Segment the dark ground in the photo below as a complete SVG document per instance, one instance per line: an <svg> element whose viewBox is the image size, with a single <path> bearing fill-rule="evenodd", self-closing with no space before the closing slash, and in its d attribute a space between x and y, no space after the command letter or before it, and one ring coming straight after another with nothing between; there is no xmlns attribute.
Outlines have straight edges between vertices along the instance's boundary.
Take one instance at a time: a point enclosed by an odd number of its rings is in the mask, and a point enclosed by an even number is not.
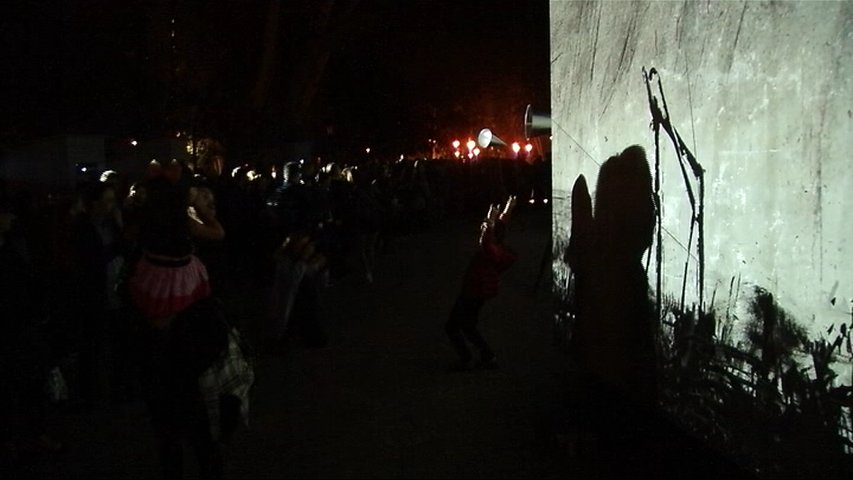
<svg viewBox="0 0 853 480"><path fill-rule="evenodd" d="M379 256L375 284L367 285L354 274L323 291L324 313L332 340L326 349L314 350L296 347L283 356L260 356L256 369L257 383L249 428L241 428L227 452L226 476L235 478L434 477L732 477L744 473L658 421L656 431L640 433L640 442L613 445L604 433L577 434L570 399L588 394L579 388L567 358L553 347L548 272L543 272L539 292L533 292L541 259L549 244L550 210L518 211L508 241L520 255L519 261L504 277L501 295L485 306L481 330L497 352L500 368L449 374L445 368L454 359L442 329L469 257L475 247L478 218L444 221L424 232L397 239L396 252ZM14 477L65 478L131 478L159 476L151 428L142 403L131 403L94 413L56 412L51 421L53 432L68 445L64 453L40 457L12 472ZM258 320L263 304L247 288L230 307L246 334L257 341L262 336ZM195 473L194 460L188 455L188 472Z"/></svg>

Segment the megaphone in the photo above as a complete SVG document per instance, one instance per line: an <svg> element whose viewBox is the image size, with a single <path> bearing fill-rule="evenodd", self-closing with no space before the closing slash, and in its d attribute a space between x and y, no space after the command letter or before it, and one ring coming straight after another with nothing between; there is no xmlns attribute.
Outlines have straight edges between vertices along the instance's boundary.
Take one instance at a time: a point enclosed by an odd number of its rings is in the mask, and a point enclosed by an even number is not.
<svg viewBox="0 0 853 480"><path fill-rule="evenodd" d="M526 139L541 135L551 134L551 120L550 116L533 112L532 105L528 104L525 111L524 118L524 131Z"/></svg>
<svg viewBox="0 0 853 480"><path fill-rule="evenodd" d="M477 143L481 148L485 148L496 145L499 146L506 146L506 142L505 142L494 134L491 130L487 128L483 128L478 134Z"/></svg>

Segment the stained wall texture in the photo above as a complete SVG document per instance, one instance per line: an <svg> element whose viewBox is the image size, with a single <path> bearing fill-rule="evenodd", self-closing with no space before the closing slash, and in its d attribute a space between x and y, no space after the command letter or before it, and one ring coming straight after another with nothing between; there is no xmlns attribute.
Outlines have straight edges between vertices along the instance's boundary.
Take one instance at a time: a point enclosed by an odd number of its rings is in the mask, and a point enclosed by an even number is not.
<svg viewBox="0 0 853 480"><path fill-rule="evenodd" d="M600 163L631 144L645 147L654 173L655 145L643 68L657 70L672 123L705 171L704 242L705 266L704 301L706 309L742 309L743 305L728 305L733 277L743 290L750 285L763 286L816 338L831 325L850 322L853 299L853 147L853 2L649 2L574 2L551 1L551 51L555 254L569 241L571 187L578 174L584 174L593 190ZM697 232L690 236L691 207L673 144L663 131L660 138L660 166L663 250L662 291L680 297L687 263L687 302L698 301ZM553 269L559 286L570 272L557 254ZM698 196L696 179L688 169L687 178ZM651 257L649 278L655 278L655 259ZM849 371L840 380L850 384Z"/></svg>

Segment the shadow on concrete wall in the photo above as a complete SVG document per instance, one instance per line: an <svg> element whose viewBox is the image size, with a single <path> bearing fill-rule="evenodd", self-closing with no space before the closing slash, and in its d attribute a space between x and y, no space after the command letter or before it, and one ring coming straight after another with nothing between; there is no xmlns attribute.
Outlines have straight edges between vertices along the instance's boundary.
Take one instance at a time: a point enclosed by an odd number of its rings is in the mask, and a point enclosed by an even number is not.
<svg viewBox="0 0 853 480"><path fill-rule="evenodd" d="M853 328L853 304L849 322L830 326L820 338L809 339L805 328L776 302L773 293L759 286L748 287L749 298L736 299L742 289L738 274L731 278L725 312L707 310L701 293L704 268L703 239L704 170L686 146L670 120L659 76L657 96L652 94L653 69L645 75L655 139L655 160L653 176L642 148L630 147L601 165L594 209L584 175L578 177L572 190L571 235L562 260L569 282L557 288L558 307L555 316L555 344L572 355L583 368L641 405L651 403L689 431L761 476L832 477L849 478L853 473L853 387L837 381L835 366L840 357L853 355L850 332ZM698 249L699 301L689 305L685 301L686 284L673 296L660 290L662 226L660 209L655 208L659 194L661 131L668 136L678 156L693 220L687 245ZM654 245L656 249L656 287L652 296L642 257ZM729 307L740 301L748 302L747 318L741 318ZM736 342L733 331L736 322L746 322L744 341ZM709 304L714 305L715 291Z"/></svg>

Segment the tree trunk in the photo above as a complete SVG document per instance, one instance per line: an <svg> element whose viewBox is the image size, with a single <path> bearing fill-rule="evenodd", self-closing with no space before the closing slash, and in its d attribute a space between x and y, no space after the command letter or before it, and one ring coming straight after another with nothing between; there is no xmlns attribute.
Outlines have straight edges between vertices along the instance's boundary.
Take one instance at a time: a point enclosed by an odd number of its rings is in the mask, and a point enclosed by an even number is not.
<svg viewBox="0 0 853 480"><path fill-rule="evenodd" d="M264 31L263 52L259 69L258 76L252 95L252 105L256 110L261 111L266 104L269 94L270 87L276 72L276 61L278 56L279 34L279 30L281 6L281 0L270 0L267 15L267 20Z"/></svg>

